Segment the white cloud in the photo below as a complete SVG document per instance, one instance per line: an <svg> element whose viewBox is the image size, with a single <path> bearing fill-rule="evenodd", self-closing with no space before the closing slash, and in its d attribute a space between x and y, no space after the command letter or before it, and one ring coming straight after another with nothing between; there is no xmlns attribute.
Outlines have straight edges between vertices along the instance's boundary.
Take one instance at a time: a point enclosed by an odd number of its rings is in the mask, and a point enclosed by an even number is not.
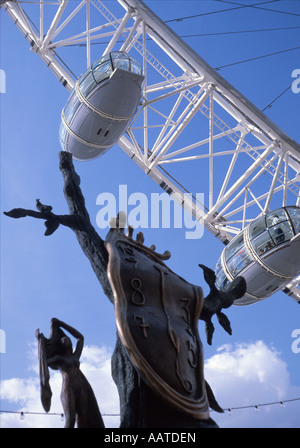
<svg viewBox="0 0 300 448"><path fill-rule="evenodd" d="M50 375L50 382L52 393L52 400L49 415L45 415L40 400L40 388L38 372L38 365L36 361L28 369L36 374L26 379L16 378L1 381L1 394L2 408L4 400L11 404L14 404L13 408L24 412L24 419L20 419L18 414L4 413L0 415L0 427L41 428L64 427L64 421L59 417L63 412L62 406L60 401L61 383L61 373L51 370ZM81 369L91 385L97 399L102 414L119 414L119 401L116 387L111 377L111 369L110 365L111 351L105 347L85 346L81 358ZM103 415L104 422L106 427L119 427L119 417ZM32 352L29 354L32 359ZM36 346L35 348L35 358L36 356ZM56 413L60 415L50 415ZM38 414L30 414L35 412Z"/></svg>
<svg viewBox="0 0 300 448"><path fill-rule="evenodd" d="M97 398L98 404L102 414L119 414L119 398L116 386L111 376L111 351L104 347L101 348L94 346L86 347L83 352L81 360L82 360L81 369L91 385ZM104 417L105 425L108 427L119 427L119 417Z"/></svg>
<svg viewBox="0 0 300 448"><path fill-rule="evenodd" d="M218 348L217 353L205 362L205 377L211 386L221 407L230 408L271 403L300 396L300 388L292 387L286 364L274 347L269 347L262 341L257 341L253 343L222 346ZM258 406L259 412L255 412L255 408L248 409L232 410L231 415L212 413L213 417L221 427L300 427L299 415L299 401L294 403L287 403L283 409L280 405ZM295 408L298 409L295 414Z"/></svg>
<svg viewBox="0 0 300 448"><path fill-rule="evenodd" d="M300 388L291 386L287 366L275 348L267 346L263 341L257 341L253 343L223 346L217 349L216 354L205 361L205 377L211 386L220 405L224 408L269 403L293 398L300 397ZM85 346L81 360L81 369L93 388L102 414L119 414L119 400L116 387L111 377L111 351L105 347ZM232 410L231 415L212 412L211 416L222 427L300 427L299 414L299 407L300 401L287 403L283 409L279 404L268 406L259 407L260 412L255 412L254 408L249 409ZM24 379L12 378L1 382L1 390L2 400L6 400L10 404L10 408L18 409L19 411L44 412L40 402L39 378L36 359L30 366L33 373L31 377ZM1 414L0 427L63 427L64 423L59 416L31 415L25 414L24 421L14 414ZM59 372L51 371L52 404L50 412L63 413L60 401L61 377ZM119 427L119 418L104 416L106 428Z"/></svg>

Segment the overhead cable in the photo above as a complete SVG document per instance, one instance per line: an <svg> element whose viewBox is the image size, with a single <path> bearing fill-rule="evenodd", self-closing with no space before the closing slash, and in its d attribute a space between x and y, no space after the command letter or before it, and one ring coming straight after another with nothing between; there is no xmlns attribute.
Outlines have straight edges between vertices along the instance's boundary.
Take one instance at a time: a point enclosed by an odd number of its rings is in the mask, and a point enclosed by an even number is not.
<svg viewBox="0 0 300 448"><path fill-rule="evenodd" d="M290 89L291 89L294 83L298 82L297 78L296 80L293 81L291 85L287 88L271 102L265 107L262 109L262 113L263 112L267 109L271 108L275 101L276 101L285 93Z"/></svg>
<svg viewBox="0 0 300 448"><path fill-rule="evenodd" d="M248 7L257 9L265 11L273 12L283 14L295 16L300 16L300 14L288 12L284 11L261 7L259 4L255 4L251 5L247 5ZM236 5L242 5L241 3L231 2L233 1L219 0L214 0L222 3L226 3ZM281 0L274 0L276 2ZM264 2L267 3L273 3L271 2Z"/></svg>
<svg viewBox="0 0 300 448"><path fill-rule="evenodd" d="M260 29L248 30L228 31L223 32L205 33L194 34L184 35L180 35L180 37L184 38L193 37L197 37L216 36L220 35L241 34L247 33L264 32L273 31L290 30L299 29L300 27L300 26L296 26L294 27L288 27L272 28Z"/></svg>
<svg viewBox="0 0 300 448"><path fill-rule="evenodd" d="M252 61L279 54L284 53L295 50L300 49L300 46L296 47L288 49L275 52L267 54L260 56L255 57L240 61L227 64L222 66L216 67L215 66L215 70L219 70L227 67L236 65Z"/></svg>
<svg viewBox="0 0 300 448"><path fill-rule="evenodd" d="M180 18L170 19L164 22L167 23L176 22L180 22L184 20L210 15L227 12L234 10L243 9L252 6L257 6L278 1L279 0L272 0L270 1L266 1L258 3L254 5L241 5L231 8L224 9L215 11L212 11L204 13L196 14L189 16L182 17Z"/></svg>
<svg viewBox="0 0 300 448"><path fill-rule="evenodd" d="M259 411L259 408L268 406L279 405L283 408L285 408L285 404L293 402L300 401L300 396L299 398L295 398L277 401L261 403L242 406L236 406L223 408L224 413L227 411L230 415L233 410L254 409L255 411ZM34 415L55 416L59 416L64 419L64 414L60 412L54 412L50 413L29 411L18 411L0 410L0 414L2 413L11 414L15 414L19 415L23 419L27 415ZM102 416L105 417L118 417L121 415L117 413L103 413Z"/></svg>

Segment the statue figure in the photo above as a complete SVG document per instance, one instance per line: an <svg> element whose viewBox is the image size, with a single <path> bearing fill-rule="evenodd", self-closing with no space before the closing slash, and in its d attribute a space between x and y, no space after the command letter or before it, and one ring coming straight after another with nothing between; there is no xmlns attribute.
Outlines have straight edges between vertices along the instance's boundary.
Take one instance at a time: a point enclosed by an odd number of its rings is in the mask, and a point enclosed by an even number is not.
<svg viewBox="0 0 300 448"><path fill-rule="evenodd" d="M49 339L45 338L43 334L36 330L36 336L38 340L40 370L41 400L46 413L50 410L52 393L49 382L50 377L49 372L49 367L55 370L60 370L62 376L62 380L61 400L64 412L65 420L65 428L74 428L76 422L78 428L104 428L102 417L94 394L92 388L80 369L80 357L82 352L84 341L82 334L67 324L53 317L51 323L51 331ZM66 330L72 336L77 339L76 347L73 352L72 342L62 329Z"/></svg>
<svg viewBox="0 0 300 448"><path fill-rule="evenodd" d="M91 223L80 187L80 179L74 168L71 153L60 152L60 169L64 179L64 191L70 214L66 215L53 214L51 206L37 205L38 211L17 208L5 213L8 217L17 218L29 216L45 220L46 230L44 235L49 236L62 224L73 230L81 247L88 259L106 295L115 307L117 330L117 341L112 360L112 375L118 389L120 401L121 427L132 428L184 428L217 427L216 423L210 417L209 408L223 412L204 377L203 367L204 363L202 345L198 332L198 319L205 321L207 340L210 345L214 329L212 318L216 313L220 325L231 335L230 321L222 311L246 293L246 283L243 277L236 277L224 293L216 289L214 272L203 265L199 265L210 288L208 296L204 298L201 287L189 283L176 274L163 262L171 256L168 252L161 254L157 253L154 246L146 247L141 231L133 240L133 230L130 226L126 235L121 213L114 221L104 242ZM50 367L60 368L66 378L72 379L65 366L70 364L79 384L79 349L72 356L63 343L46 344L46 358ZM42 400L44 395L47 407L50 392L47 388L47 370L42 360ZM62 340L59 325L54 322L52 341ZM49 348L54 346L63 351L58 353ZM68 395L63 391L69 402Z"/></svg>

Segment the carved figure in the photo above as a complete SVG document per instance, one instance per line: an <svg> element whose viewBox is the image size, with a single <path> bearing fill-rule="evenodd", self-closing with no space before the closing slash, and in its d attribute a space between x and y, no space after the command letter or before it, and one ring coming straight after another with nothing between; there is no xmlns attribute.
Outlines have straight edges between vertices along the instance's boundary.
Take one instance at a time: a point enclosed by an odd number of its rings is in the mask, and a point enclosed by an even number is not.
<svg viewBox="0 0 300 448"><path fill-rule="evenodd" d="M36 329L36 336L38 340L40 371L41 393L41 401L46 412L50 411L52 393L49 382L49 367L55 370L60 370L63 379L62 383L61 400L63 407L65 418L65 428L73 428L77 422L77 428L103 428L104 424L102 418L97 402L92 389L88 381L80 369L80 357L82 352L84 340L82 334L67 324L55 318L51 319L51 332L49 340ZM72 342L62 329L68 331L77 341L75 350L73 352Z"/></svg>
<svg viewBox="0 0 300 448"><path fill-rule="evenodd" d="M215 286L215 278L212 271L200 264L210 288L210 294L204 299L202 289L185 281L169 269L163 262L171 255L167 252L162 255L157 253L154 246L144 247L144 237L140 231L133 241L133 230L130 226L126 236L121 214L114 222L105 242L97 233L91 223L80 187L80 179L74 169L71 153L60 152L60 167L64 180L64 192L70 211L70 215L56 215L50 209L38 212L32 210L14 209L4 214L13 218L29 216L45 220L47 229L44 235L50 235L62 224L73 230L82 249L88 258L105 294L115 306L117 329L117 341L112 360L112 376L118 388L120 400L121 427L133 428L146 427L182 428L215 427L216 423L210 418L209 407L221 413L222 411L203 375L203 357L202 346L198 332L198 320L203 319L206 324L207 341L211 343L213 331L212 317L216 313L222 327L231 334L230 322L221 310L230 306L234 300L243 296L247 288L244 278L237 277L227 291L221 293Z"/></svg>
<svg viewBox="0 0 300 448"><path fill-rule="evenodd" d="M41 212L51 212L52 210L52 206L46 205L41 203L40 200L41 199L36 199L36 206L37 210L39 210Z"/></svg>

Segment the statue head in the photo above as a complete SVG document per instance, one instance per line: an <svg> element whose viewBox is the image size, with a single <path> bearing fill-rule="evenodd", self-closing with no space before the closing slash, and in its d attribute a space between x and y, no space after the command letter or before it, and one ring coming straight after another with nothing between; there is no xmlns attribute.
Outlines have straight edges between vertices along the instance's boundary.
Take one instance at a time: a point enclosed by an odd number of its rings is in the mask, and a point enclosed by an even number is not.
<svg viewBox="0 0 300 448"><path fill-rule="evenodd" d="M64 354L71 353L73 349L71 339L67 336L63 336L60 340L60 344L63 352Z"/></svg>

